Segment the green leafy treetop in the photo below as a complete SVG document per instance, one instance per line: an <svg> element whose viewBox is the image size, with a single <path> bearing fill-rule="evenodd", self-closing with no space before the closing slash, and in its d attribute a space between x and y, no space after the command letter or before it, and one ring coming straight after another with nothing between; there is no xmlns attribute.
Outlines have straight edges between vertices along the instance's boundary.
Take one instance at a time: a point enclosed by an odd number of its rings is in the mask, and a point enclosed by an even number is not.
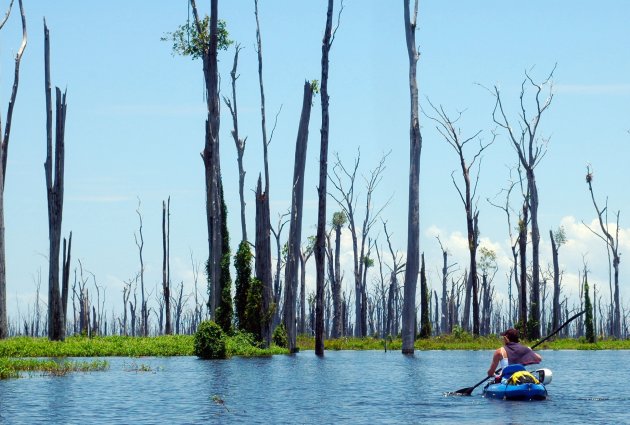
<svg viewBox="0 0 630 425"><path fill-rule="evenodd" d="M202 58L205 50L209 44L210 38L210 33L209 28L210 22L210 18L206 15L201 22L201 32L200 34L195 23L191 22L181 25L173 32L166 33L161 39L163 41L168 41L172 42L172 55L190 56L194 59ZM227 50L230 45L234 43L229 38L229 34L226 28L226 24L224 20L218 20L218 49L223 50Z"/></svg>

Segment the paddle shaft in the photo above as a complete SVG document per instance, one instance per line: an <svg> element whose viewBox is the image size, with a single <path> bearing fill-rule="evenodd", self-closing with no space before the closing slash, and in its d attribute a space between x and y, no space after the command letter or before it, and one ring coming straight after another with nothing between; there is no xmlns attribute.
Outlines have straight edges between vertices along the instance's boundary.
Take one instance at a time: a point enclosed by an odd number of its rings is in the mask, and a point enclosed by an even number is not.
<svg viewBox="0 0 630 425"><path fill-rule="evenodd" d="M575 319L581 315L585 313L586 309L573 316L564 323L559 327L552 333L536 343L530 348L533 349L549 339L555 335L559 332L571 322ZM455 393L466 394L470 395L474 389L486 381L488 378L487 376L480 381L472 387L464 388L456 391ZM499 368L494 372L497 373L503 369Z"/></svg>

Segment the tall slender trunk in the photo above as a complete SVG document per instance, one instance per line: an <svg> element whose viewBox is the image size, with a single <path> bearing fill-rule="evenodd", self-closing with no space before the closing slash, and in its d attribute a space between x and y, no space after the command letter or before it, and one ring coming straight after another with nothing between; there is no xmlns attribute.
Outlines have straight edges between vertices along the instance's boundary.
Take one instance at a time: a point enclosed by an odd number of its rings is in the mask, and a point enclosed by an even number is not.
<svg viewBox="0 0 630 425"><path fill-rule="evenodd" d="M206 190L206 209L208 232L209 256L207 268L209 289L209 296L208 305L211 318L215 319L215 311L219 304L221 293L221 287L222 229L223 218L221 213L220 190L221 175L219 134L220 122L219 82L218 69L218 0L210 0L210 9L209 42L202 55L207 104L207 114L204 149L201 155L204 163ZM198 14L195 0L190 0L198 32L203 33Z"/></svg>
<svg viewBox="0 0 630 425"><path fill-rule="evenodd" d="M325 273L325 238L326 216L326 205L328 170L327 171L329 134L329 102L328 87L329 55L332 39L332 25L334 0L328 0L326 23L322 43L321 74L321 101L322 117L319 168L318 201L318 220L316 242L314 250L316 262L316 288L315 311L315 354L321 357L324 353L324 295Z"/></svg>
<svg viewBox="0 0 630 425"><path fill-rule="evenodd" d="M163 201L162 222L163 244L163 262L162 269L163 279L162 284L165 309L165 321L164 334L168 335L172 334L171 313L170 276L170 269L169 264L170 260L169 256L170 238L170 196L167 203Z"/></svg>
<svg viewBox="0 0 630 425"><path fill-rule="evenodd" d="M299 262L301 255L301 236L305 167L308 137L308 128L312 103L313 89L309 82L304 82L304 89L302 110L296 143L295 154L292 201L287 259L285 269L284 323L287 333L290 352L295 352L297 347L296 340L297 333L296 328L296 306Z"/></svg>
<svg viewBox="0 0 630 425"><path fill-rule="evenodd" d="M402 327L402 354L413 354L414 350L416 315L416 310L415 306L417 281L419 268L419 214L420 206L419 201L420 161L422 142L418 111L417 63L419 56L416 47L415 37L418 5L418 0L416 0L412 18L410 11L410 0L403 0L406 41L409 63L410 115L410 156L409 189L407 259L405 274L405 282Z"/></svg>
<svg viewBox="0 0 630 425"><path fill-rule="evenodd" d="M257 274L263 285L263 298L270 298L262 301L267 315L273 309L279 306L273 306L273 291L271 273L271 260L270 235L271 231L269 197L270 195L270 184L268 160L268 149L269 141L267 137L266 123L265 98L263 79L262 43L258 10L258 0L254 1L255 9L257 48L258 70L259 83L261 107L261 123L264 169L265 183L264 196L257 198L260 204L257 208L261 208L260 223L256 224L261 227L257 231L256 247L261 247L256 249L256 268L261 274ZM264 320L262 333L267 344L271 343L271 337L273 320ZM261 251L265 257L261 259L260 268L258 254ZM270 270L262 270L262 268L267 268Z"/></svg>
<svg viewBox="0 0 630 425"><path fill-rule="evenodd" d="M553 288L552 317L552 321L551 325L552 329L556 329L560 324L560 278L558 254L559 248L556 242L552 231L549 232L552 250L553 272Z"/></svg>
<svg viewBox="0 0 630 425"><path fill-rule="evenodd" d="M53 148L52 104L50 70L50 60L49 31L44 20L45 48L45 81L46 101L47 153L45 167L48 207L49 235L49 271L48 312L48 336L50 340L56 341L63 340L65 336L62 301L60 292L59 261L63 209L64 177L65 145L66 95L56 88L55 122L55 143Z"/></svg>
<svg viewBox="0 0 630 425"><path fill-rule="evenodd" d="M4 339L8 337L8 323L6 303L6 257L5 234L4 205L4 190L6 179L6 169L7 161L13 110L15 105L19 83L19 73L21 58L27 43L26 21L22 1L23 0L19 0L19 4L21 16L22 32L22 41L15 57L14 80L10 100L8 106L4 134L0 133L0 339ZM8 19L11 10L12 2L11 3L5 19Z"/></svg>
<svg viewBox="0 0 630 425"><path fill-rule="evenodd" d="M527 264L526 260L527 256L526 252L527 244L528 205L527 200L525 200L522 209L522 216L519 222L519 234L518 239L520 263L520 269L519 314L519 321L523 335L527 335L527 280Z"/></svg>
<svg viewBox="0 0 630 425"><path fill-rule="evenodd" d="M532 164L532 168L527 172L530 195L531 230L532 246L532 276L530 308L531 313L530 318L531 325L529 327L532 333L528 335L530 339L539 339L541 335L540 332L540 305L541 301L540 296L540 260L539 255L540 235L538 221L538 204L539 204L537 187Z"/></svg>

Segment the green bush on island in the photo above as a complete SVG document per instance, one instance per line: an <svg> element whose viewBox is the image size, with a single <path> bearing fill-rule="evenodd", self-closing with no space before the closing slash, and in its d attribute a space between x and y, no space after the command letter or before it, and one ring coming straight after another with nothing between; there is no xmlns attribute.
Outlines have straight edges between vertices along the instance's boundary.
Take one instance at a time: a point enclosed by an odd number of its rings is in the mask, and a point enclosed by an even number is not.
<svg viewBox="0 0 630 425"><path fill-rule="evenodd" d="M272 337L274 344L278 346L279 347L288 348L288 339L286 329L283 323L282 323L274 329Z"/></svg>
<svg viewBox="0 0 630 425"><path fill-rule="evenodd" d="M218 324L213 321L204 321L200 323L194 336L194 354L200 358L205 359L222 359L227 357L226 344L223 330L221 328Z"/></svg>

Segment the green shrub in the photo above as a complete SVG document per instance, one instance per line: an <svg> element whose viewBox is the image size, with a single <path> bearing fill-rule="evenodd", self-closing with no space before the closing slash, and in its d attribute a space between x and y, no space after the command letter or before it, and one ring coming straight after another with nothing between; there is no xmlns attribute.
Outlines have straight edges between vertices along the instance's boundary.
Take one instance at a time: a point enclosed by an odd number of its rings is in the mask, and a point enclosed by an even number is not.
<svg viewBox="0 0 630 425"><path fill-rule="evenodd" d="M227 354L226 349L226 345L224 333L219 325L213 321L202 321L199 325L194 337L194 354L203 359L219 359L226 358Z"/></svg>
<svg viewBox="0 0 630 425"><path fill-rule="evenodd" d="M279 347L288 348L288 341L286 329L283 323L282 323L274 329L273 336L272 334L273 343Z"/></svg>

